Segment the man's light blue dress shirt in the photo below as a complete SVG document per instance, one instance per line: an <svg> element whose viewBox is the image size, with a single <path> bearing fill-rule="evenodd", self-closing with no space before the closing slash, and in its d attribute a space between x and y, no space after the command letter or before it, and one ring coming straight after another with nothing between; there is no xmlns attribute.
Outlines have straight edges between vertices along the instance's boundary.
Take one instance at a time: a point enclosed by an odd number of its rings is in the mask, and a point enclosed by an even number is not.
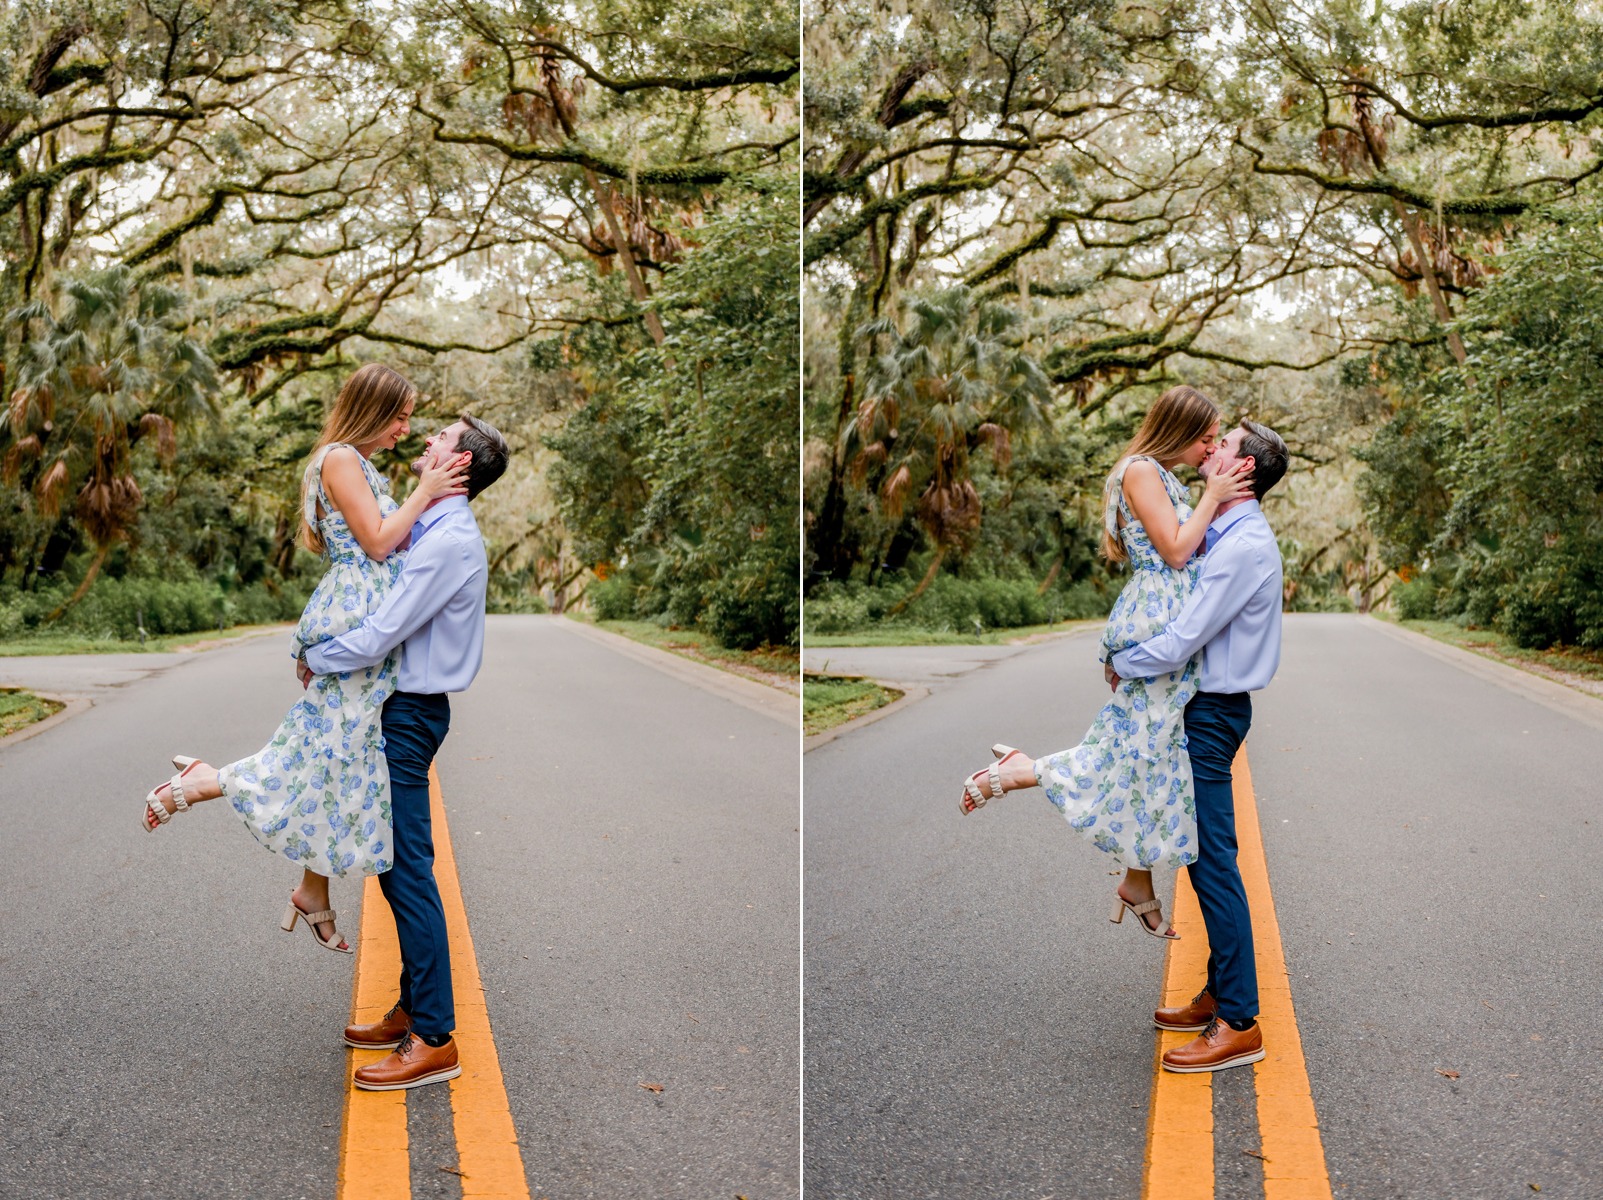
<svg viewBox="0 0 1603 1200"><path fill-rule="evenodd" d="M1281 643L1282 564L1277 542L1256 500L1247 500L1218 517L1209 525L1206 551L1198 584L1175 620L1162 633L1112 656L1112 667L1121 678L1149 678L1179 670L1200 647L1203 653L1199 684L1203 692L1230 694L1260 690L1270 682L1279 663Z"/></svg>
<svg viewBox="0 0 1603 1200"><path fill-rule="evenodd" d="M429 507L414 526L405 567L379 608L355 629L306 649L305 660L316 675L355 671L379 663L397 644L402 647L397 683L400 691L427 694L465 691L482 664L487 562L483 541L465 496L450 496Z"/></svg>

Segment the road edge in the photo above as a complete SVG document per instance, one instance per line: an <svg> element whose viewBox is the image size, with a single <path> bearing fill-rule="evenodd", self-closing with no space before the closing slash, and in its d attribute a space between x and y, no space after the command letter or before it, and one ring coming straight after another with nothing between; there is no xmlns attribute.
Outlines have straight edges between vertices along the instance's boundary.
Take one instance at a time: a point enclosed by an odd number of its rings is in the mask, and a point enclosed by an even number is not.
<svg viewBox="0 0 1603 1200"><path fill-rule="evenodd" d="M560 627L655 668L661 672L762 714L799 733L801 724L801 697L636 641L585 623L561 617L553 617Z"/></svg>
<svg viewBox="0 0 1603 1200"><path fill-rule="evenodd" d="M902 696L889 704L861 715L849 721L817 734L804 738L802 750L804 754L831 742L840 736L883 719L929 695L930 689L920 684L882 680L862 676L880 687L893 689L903 692Z"/></svg>
<svg viewBox="0 0 1603 1200"><path fill-rule="evenodd" d="M1418 632L1397 626L1373 616L1365 616L1368 625L1395 640L1412 646L1438 659L1550 709L1599 730L1603 730L1603 700L1545 677L1440 641Z"/></svg>
<svg viewBox="0 0 1603 1200"><path fill-rule="evenodd" d="M93 700L84 696L52 695L29 688L29 692L38 698L64 704L63 709L41 720L16 730L0 739L0 750L29 739L92 708Z"/></svg>

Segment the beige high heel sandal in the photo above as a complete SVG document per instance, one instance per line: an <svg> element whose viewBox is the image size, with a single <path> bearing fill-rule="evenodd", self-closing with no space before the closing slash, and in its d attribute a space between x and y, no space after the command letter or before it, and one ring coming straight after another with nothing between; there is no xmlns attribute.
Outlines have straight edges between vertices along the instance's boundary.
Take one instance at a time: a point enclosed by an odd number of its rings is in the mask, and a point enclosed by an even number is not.
<svg viewBox="0 0 1603 1200"><path fill-rule="evenodd" d="M1023 753L1015 748L998 743L991 748L997 761L982 771L976 772L964 782L964 796L960 802L960 813L966 815L984 806L990 798L999 798L1005 793L1000 780L999 768L1011 755ZM989 797L978 787L981 775L985 776L990 789Z"/></svg>
<svg viewBox="0 0 1603 1200"><path fill-rule="evenodd" d="M281 927L285 932L292 932L298 919L302 921L317 943L330 950L349 955L354 952L348 945L341 946L342 937L336 929L326 941L317 931L316 924L323 922L334 923L337 914L331 909L308 913L300 910L294 901L293 894L287 904Z"/></svg>
<svg viewBox="0 0 1603 1200"><path fill-rule="evenodd" d="M189 811L190 806L185 795L182 779L200 760L191 757L178 755L171 760L178 772L170 780L158 785L147 793L141 816L141 828L147 832L153 832L159 825L167 823L177 813ZM161 786L169 786L175 805L174 811L169 812L161 802L158 794ZM156 823L150 823L153 815Z"/></svg>
<svg viewBox="0 0 1603 1200"><path fill-rule="evenodd" d="M1138 927L1150 935L1167 941L1180 940L1180 934L1171 932L1172 928L1167 920L1163 918L1160 900L1156 898L1139 904L1132 905L1121 896L1116 894L1116 903L1110 915L1110 921L1116 924L1121 923L1124 912L1128 911L1137 918ZM1159 922L1156 928L1148 925L1144 918L1145 913L1157 911Z"/></svg>

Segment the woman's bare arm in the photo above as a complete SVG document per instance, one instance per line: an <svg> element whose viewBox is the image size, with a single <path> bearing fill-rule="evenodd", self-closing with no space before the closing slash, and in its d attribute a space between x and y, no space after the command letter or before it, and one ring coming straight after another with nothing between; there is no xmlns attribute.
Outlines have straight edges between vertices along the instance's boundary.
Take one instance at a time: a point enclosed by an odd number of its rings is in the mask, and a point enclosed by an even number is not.
<svg viewBox="0 0 1603 1200"><path fill-rule="evenodd" d="M324 489L366 554L377 562L383 560L405 540L424 509L437 497L467 493L463 481L471 456L465 453L442 468L426 469L406 501L390 516L382 517L375 497L362 470L357 451L344 447L335 447L323 459L322 476Z"/></svg>
<svg viewBox="0 0 1603 1200"><path fill-rule="evenodd" d="M1169 566L1175 569L1182 569L1205 539L1207 527L1223 503L1250 495L1250 464L1244 462L1219 475L1207 477L1203 495L1189 519L1181 525L1156 466L1150 461L1138 460L1128 464L1123 479L1124 496L1158 553Z"/></svg>

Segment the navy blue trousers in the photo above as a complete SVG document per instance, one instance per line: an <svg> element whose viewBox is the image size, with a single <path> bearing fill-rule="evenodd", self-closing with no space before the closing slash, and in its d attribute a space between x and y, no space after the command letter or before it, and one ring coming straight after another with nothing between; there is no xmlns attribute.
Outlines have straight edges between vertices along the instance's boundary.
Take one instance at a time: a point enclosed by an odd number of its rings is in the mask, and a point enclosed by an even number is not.
<svg viewBox="0 0 1603 1200"><path fill-rule="evenodd" d="M1258 992L1250 912L1237 861L1238 850L1233 797L1232 762L1251 725L1250 695L1198 693L1185 708L1185 732L1194 782L1198 831L1198 860L1187 869L1203 915L1210 946L1207 987L1218 1003L1218 1016L1224 1020L1249 1020L1258 1014Z"/></svg>
<svg viewBox="0 0 1603 1200"><path fill-rule="evenodd" d="M381 720L390 779L394 856L394 867L379 876L382 891L394 914L401 954L400 1005L411 1017L413 1031L421 1036L449 1035L454 1029L454 1006L447 927L435 878L428 776L429 767L448 730L450 716L447 696L396 692L385 704Z"/></svg>

